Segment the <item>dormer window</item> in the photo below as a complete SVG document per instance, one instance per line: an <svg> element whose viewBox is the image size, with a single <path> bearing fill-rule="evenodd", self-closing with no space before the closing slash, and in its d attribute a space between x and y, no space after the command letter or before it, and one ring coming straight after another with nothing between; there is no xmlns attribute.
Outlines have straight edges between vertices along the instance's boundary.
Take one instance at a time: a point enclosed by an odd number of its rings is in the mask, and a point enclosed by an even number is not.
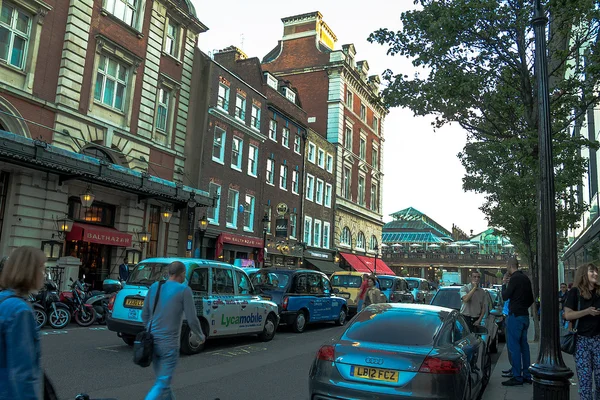
<svg viewBox="0 0 600 400"><path fill-rule="evenodd" d="M284 87L284 93L287 99L293 103L295 103L296 95L292 90L286 87L285 89Z"/></svg>
<svg viewBox="0 0 600 400"><path fill-rule="evenodd" d="M267 73L266 75L267 81L268 86L269 86L276 90L278 89L278 80L274 77L271 75Z"/></svg>

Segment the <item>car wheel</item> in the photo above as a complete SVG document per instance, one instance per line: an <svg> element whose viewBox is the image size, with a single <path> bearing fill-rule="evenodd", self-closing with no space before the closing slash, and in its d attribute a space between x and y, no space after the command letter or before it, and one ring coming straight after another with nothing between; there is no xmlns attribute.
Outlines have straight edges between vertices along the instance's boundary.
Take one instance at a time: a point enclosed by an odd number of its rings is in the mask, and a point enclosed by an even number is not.
<svg viewBox="0 0 600 400"><path fill-rule="evenodd" d="M135 341L135 337L130 335L121 335L121 337L123 341L127 346L132 347L133 347Z"/></svg>
<svg viewBox="0 0 600 400"><path fill-rule="evenodd" d="M259 340L265 342L269 341L273 339L275 335L277 327L277 322L276 317L272 314L268 314L263 330L258 336Z"/></svg>
<svg viewBox="0 0 600 400"><path fill-rule="evenodd" d="M335 321L335 325L340 326L341 326L345 325L347 317L346 309L343 306L340 311L340 313L337 320Z"/></svg>
<svg viewBox="0 0 600 400"><path fill-rule="evenodd" d="M306 326L307 320L306 313L303 311L299 311L297 314L295 319L292 325L293 330L297 333L301 333L304 332Z"/></svg>
<svg viewBox="0 0 600 400"><path fill-rule="evenodd" d="M203 350L205 346L205 342L203 343L199 343L192 339L193 334L190 327L187 323L183 325L181 332L181 342L180 351L182 354L189 355L197 354ZM203 333L207 336L204 326L202 326Z"/></svg>
<svg viewBox="0 0 600 400"><path fill-rule="evenodd" d="M498 351L498 336L497 334L490 345L490 350L489 348L490 353L496 354Z"/></svg>
<svg viewBox="0 0 600 400"><path fill-rule="evenodd" d="M492 364L491 355L488 353L485 354L484 362L482 378L482 389L481 387L480 395L482 395L489 382L491 375L492 368Z"/></svg>

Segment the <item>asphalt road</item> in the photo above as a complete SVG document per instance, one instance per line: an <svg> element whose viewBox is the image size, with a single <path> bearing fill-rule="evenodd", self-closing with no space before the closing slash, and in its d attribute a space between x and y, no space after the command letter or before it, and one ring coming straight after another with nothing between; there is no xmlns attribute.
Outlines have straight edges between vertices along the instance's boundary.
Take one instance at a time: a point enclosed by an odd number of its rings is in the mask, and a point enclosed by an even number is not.
<svg viewBox="0 0 600 400"><path fill-rule="evenodd" d="M309 326L304 334L296 334L286 327L281 327L272 342L263 343L252 337L233 338L209 341L204 352L198 355L181 357L173 381L173 388L178 400L268 400L273 399L308 400L308 371L319 346L343 330L331 324ZM143 399L155 380L152 368L141 368L133 364L131 350L113 333L96 324L93 328L70 327L63 331L42 330L42 364L54 384L61 400L72 400L78 392L86 392L93 398L115 398L121 400ZM493 363L497 361L498 355L493 355Z"/></svg>

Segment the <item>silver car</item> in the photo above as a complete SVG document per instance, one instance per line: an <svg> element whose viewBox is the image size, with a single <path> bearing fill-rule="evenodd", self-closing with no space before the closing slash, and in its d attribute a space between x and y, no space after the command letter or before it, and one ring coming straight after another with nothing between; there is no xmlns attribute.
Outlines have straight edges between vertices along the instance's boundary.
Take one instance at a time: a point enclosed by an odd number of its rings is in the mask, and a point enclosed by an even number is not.
<svg viewBox="0 0 600 400"><path fill-rule="evenodd" d="M309 392L312 400L373 399L383 400L404 398L417 399L458 399L467 400L476 399L483 391L489 380L491 372L491 359L480 336L487 331L485 327L475 327L476 332L470 332L466 322L457 311L441 307L396 303L371 305L356 316L341 335L319 349L309 373Z"/></svg>

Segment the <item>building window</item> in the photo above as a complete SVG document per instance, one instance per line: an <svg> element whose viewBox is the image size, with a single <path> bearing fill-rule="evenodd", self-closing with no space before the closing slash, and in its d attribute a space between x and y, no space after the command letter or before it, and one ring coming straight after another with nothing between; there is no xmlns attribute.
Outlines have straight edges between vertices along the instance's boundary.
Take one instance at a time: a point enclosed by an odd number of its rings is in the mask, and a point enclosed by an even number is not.
<svg viewBox="0 0 600 400"><path fill-rule="evenodd" d="M254 177L257 177L258 155L258 147L254 145L249 145L248 160L248 174Z"/></svg>
<svg viewBox="0 0 600 400"><path fill-rule="evenodd" d="M323 203L323 191L324 183L321 179L317 179L316 182L315 202L318 204L322 205Z"/></svg>
<svg viewBox="0 0 600 400"><path fill-rule="evenodd" d="M134 25L137 17L137 0L105 0L105 9L117 18L124 22L130 26L135 27Z"/></svg>
<svg viewBox="0 0 600 400"><path fill-rule="evenodd" d="M299 173L297 170L293 170L292 173L292 193L297 194L299 194Z"/></svg>
<svg viewBox="0 0 600 400"><path fill-rule="evenodd" d="M319 148L318 151L317 160L317 164L320 168L324 168L325 166L325 154L323 150Z"/></svg>
<svg viewBox="0 0 600 400"><path fill-rule="evenodd" d="M372 127L375 133L378 134L379 132L379 121L377 117L373 116L373 120Z"/></svg>
<svg viewBox="0 0 600 400"><path fill-rule="evenodd" d="M314 230L313 239L314 237L313 245L316 247L321 247L321 230L322 224L321 226L321 221L315 219L314 224Z"/></svg>
<svg viewBox="0 0 600 400"><path fill-rule="evenodd" d="M323 227L322 242L322 246L325 250L330 248L329 241L330 243L330 223L328 222L323 222Z"/></svg>
<svg viewBox="0 0 600 400"><path fill-rule="evenodd" d="M366 108L364 104L361 104L360 107L360 118L362 121L366 121Z"/></svg>
<svg viewBox="0 0 600 400"><path fill-rule="evenodd" d="M267 224L266 222L267 234L271 234L272 210L270 207L266 209L265 214L266 215L269 222Z"/></svg>
<svg viewBox="0 0 600 400"><path fill-rule="evenodd" d="M350 127L346 127L345 130L344 142L344 146L347 150L352 151L352 130Z"/></svg>
<svg viewBox="0 0 600 400"><path fill-rule="evenodd" d="M226 137L226 132L221 128L216 126L214 133L213 147L212 158L213 160L222 164L224 163L224 145Z"/></svg>
<svg viewBox="0 0 600 400"><path fill-rule="evenodd" d="M244 214L245 221L244 222L244 231L250 232L254 232L254 218L255 200L254 196L246 195L245 199Z"/></svg>
<svg viewBox="0 0 600 400"><path fill-rule="evenodd" d="M267 77L267 84L271 87L276 90L278 89L278 80L274 77L271 75L267 73L266 75Z"/></svg>
<svg viewBox="0 0 600 400"><path fill-rule="evenodd" d="M357 236L356 246L356 250L357 249L365 250L365 237L363 232L359 232Z"/></svg>
<svg viewBox="0 0 600 400"><path fill-rule="evenodd" d="M316 147L314 143L309 142L308 151L308 161L312 163L315 163L315 155Z"/></svg>
<svg viewBox="0 0 600 400"><path fill-rule="evenodd" d="M170 55L176 58L178 57L179 31L180 31L179 26L173 20L169 18L166 35L165 44L165 51Z"/></svg>
<svg viewBox="0 0 600 400"><path fill-rule="evenodd" d="M378 149L375 147L373 147L372 150L372 167L374 170L378 170L379 168L379 160Z"/></svg>
<svg viewBox="0 0 600 400"><path fill-rule="evenodd" d="M331 207L332 193L332 185L328 183L325 184L324 203L325 207L329 208Z"/></svg>
<svg viewBox="0 0 600 400"><path fill-rule="evenodd" d="M68 215L75 221L79 221L112 227L114 224L116 210L116 206L94 201L91 207L86 208L82 207L79 197L73 197L68 199L68 208L69 206Z"/></svg>
<svg viewBox="0 0 600 400"><path fill-rule="evenodd" d="M365 160L366 158L366 139L362 137L360 139L359 155L360 159Z"/></svg>
<svg viewBox="0 0 600 400"><path fill-rule="evenodd" d="M160 229L160 206L150 205L149 214L148 227L148 231L150 235L150 240L147 247L146 254L146 258L157 257L158 253L159 227Z"/></svg>
<svg viewBox="0 0 600 400"><path fill-rule="evenodd" d="M280 188L284 190L287 190L287 181L288 167L285 165L281 165L280 170Z"/></svg>
<svg viewBox="0 0 600 400"><path fill-rule="evenodd" d="M327 154L326 159L326 171L330 173L332 173L333 169L333 157L331 154Z"/></svg>
<svg viewBox="0 0 600 400"><path fill-rule="evenodd" d="M255 105L252 105L251 126L257 130L260 130L260 123L261 109Z"/></svg>
<svg viewBox="0 0 600 400"><path fill-rule="evenodd" d="M364 206L365 204L365 177L363 176L359 176L358 181L358 201L359 205Z"/></svg>
<svg viewBox="0 0 600 400"><path fill-rule="evenodd" d="M342 192L342 196L347 199L350 199L350 187L351 175L351 171L349 167L344 167L343 181Z"/></svg>
<svg viewBox="0 0 600 400"><path fill-rule="evenodd" d="M246 100L242 95L238 94L236 97L235 117L241 120L245 120Z"/></svg>
<svg viewBox="0 0 600 400"><path fill-rule="evenodd" d="M307 216L305 216L304 225L304 243L308 244L309 246L312 241L312 218Z"/></svg>
<svg viewBox="0 0 600 400"><path fill-rule="evenodd" d="M378 211L378 195L377 186L376 184L372 184L371 188L370 205L371 210L376 211Z"/></svg>
<svg viewBox="0 0 600 400"><path fill-rule="evenodd" d="M284 147L289 148L289 136L290 132L289 129L284 127L283 129L282 127L282 144Z"/></svg>
<svg viewBox="0 0 600 400"><path fill-rule="evenodd" d="M266 176L266 182L269 184L273 185L274 183L274 160L271 159L267 159Z"/></svg>
<svg viewBox="0 0 600 400"><path fill-rule="evenodd" d="M313 201L314 193L314 177L312 176L307 174L306 191L306 199Z"/></svg>
<svg viewBox="0 0 600 400"><path fill-rule="evenodd" d="M124 107L127 83L127 76L128 70L125 65L105 55L101 55L97 73L94 95L95 100L114 108L123 111Z"/></svg>
<svg viewBox="0 0 600 400"><path fill-rule="evenodd" d="M296 134L294 140L294 152L298 154L301 154L301 136L298 134Z"/></svg>
<svg viewBox="0 0 600 400"><path fill-rule="evenodd" d="M232 142L231 165L232 168L241 171L242 167L243 140L240 138L234 136Z"/></svg>
<svg viewBox="0 0 600 400"><path fill-rule="evenodd" d="M0 59L13 66L19 69L24 69L30 34L31 26L31 19L30 15L13 6L6 1L3 1L0 15Z"/></svg>
<svg viewBox="0 0 600 400"><path fill-rule="evenodd" d="M350 229L346 226L345 226L342 231L341 235L340 236L340 244L342 245L351 247L351 234Z"/></svg>
<svg viewBox="0 0 600 400"><path fill-rule="evenodd" d="M296 239L297 223L297 216L295 213L291 213L289 217L290 231L290 238L295 239Z"/></svg>
<svg viewBox="0 0 600 400"><path fill-rule="evenodd" d="M269 138L274 141L277 141L277 122L274 120L270 120L269 125Z"/></svg>
<svg viewBox="0 0 600 400"><path fill-rule="evenodd" d="M284 92L287 99L293 103L295 103L296 95L290 88L284 87Z"/></svg>
<svg viewBox="0 0 600 400"><path fill-rule="evenodd" d="M217 106L226 111L228 111L229 104L229 100L230 88L222 83L220 83L219 86L218 93Z"/></svg>
<svg viewBox="0 0 600 400"><path fill-rule="evenodd" d="M170 93L164 88L160 88L158 92L158 101L156 123L156 129L163 132L167 132L168 120L169 101Z"/></svg>
<svg viewBox="0 0 600 400"><path fill-rule="evenodd" d="M375 250L375 248L378 244L378 242L376 236L372 235L370 241L369 246L369 250Z"/></svg>
<svg viewBox="0 0 600 400"><path fill-rule="evenodd" d="M353 94L351 91L347 90L346 95L346 104L348 108L352 109L353 107Z"/></svg>
<svg viewBox="0 0 600 400"><path fill-rule="evenodd" d="M221 186L210 181L209 186L209 193L211 198L216 198L216 202L215 207L211 207L207 209L207 220L212 224L218 225L219 223L220 204Z"/></svg>
<svg viewBox="0 0 600 400"><path fill-rule="evenodd" d="M237 228L237 213L239 198L239 192L233 189L229 189L228 196L226 216L226 226L229 228Z"/></svg>

